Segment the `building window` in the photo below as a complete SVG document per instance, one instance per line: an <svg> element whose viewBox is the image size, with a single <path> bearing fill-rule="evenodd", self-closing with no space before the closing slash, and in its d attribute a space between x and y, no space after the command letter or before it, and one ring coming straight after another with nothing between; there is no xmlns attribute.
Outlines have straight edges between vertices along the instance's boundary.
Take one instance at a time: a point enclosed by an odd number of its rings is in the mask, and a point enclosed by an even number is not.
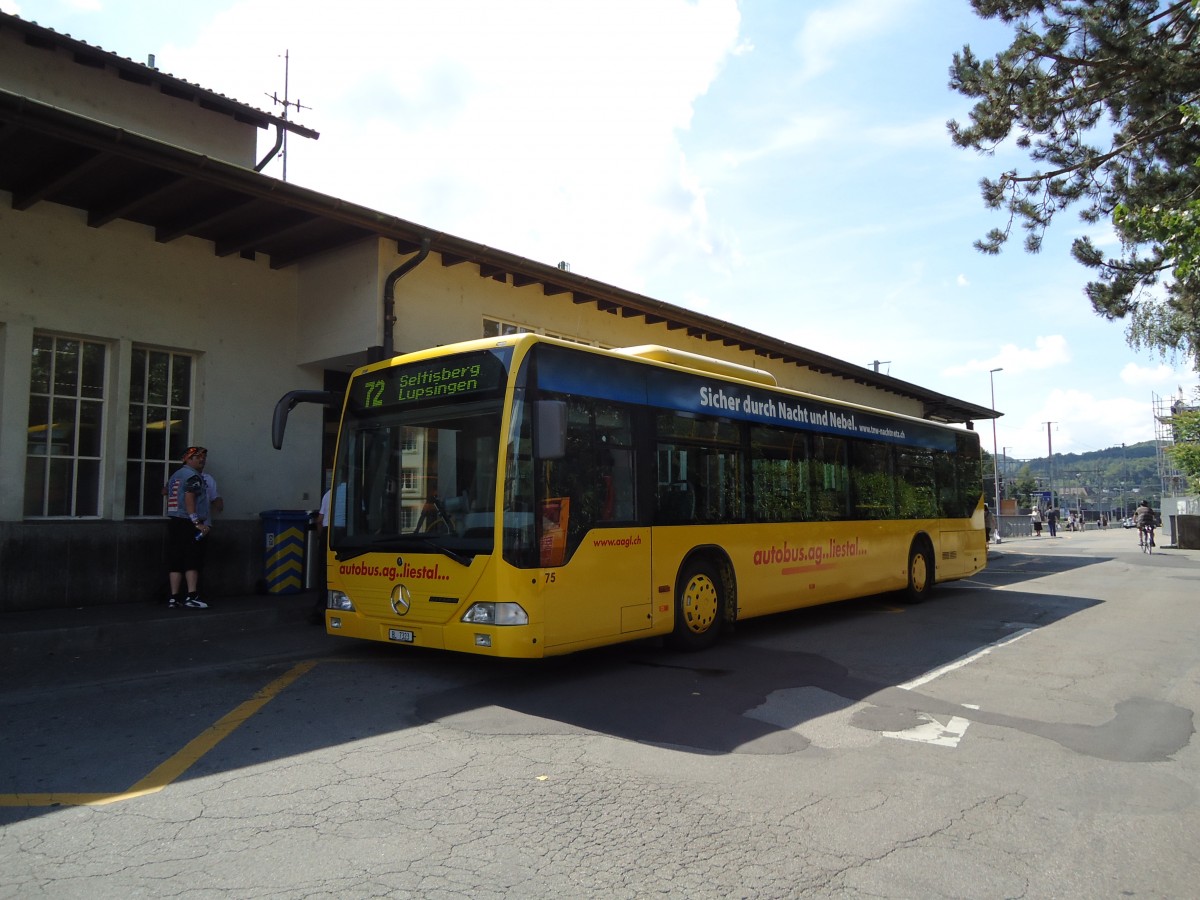
<svg viewBox="0 0 1200 900"><path fill-rule="evenodd" d="M104 344L78 339L36 334L33 340L24 511L26 517L98 516L100 511L101 465L107 350Z"/></svg>
<svg viewBox="0 0 1200 900"><path fill-rule="evenodd" d="M159 516L163 514L162 488L173 467L177 466L190 441L191 430L194 359L191 355L134 347L131 358L125 514L129 516Z"/></svg>

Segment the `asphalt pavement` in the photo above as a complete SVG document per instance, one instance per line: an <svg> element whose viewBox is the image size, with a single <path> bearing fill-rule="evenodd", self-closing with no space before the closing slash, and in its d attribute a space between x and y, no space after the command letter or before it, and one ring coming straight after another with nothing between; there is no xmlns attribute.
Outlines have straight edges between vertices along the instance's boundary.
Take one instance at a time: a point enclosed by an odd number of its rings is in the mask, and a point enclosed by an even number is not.
<svg viewBox="0 0 1200 900"><path fill-rule="evenodd" d="M117 655L137 652L143 648L189 647L272 629L322 632L315 614L317 599L316 590L286 594L249 595L212 598L208 609L173 608L144 602L0 613L0 677L12 670L97 653Z"/></svg>
<svg viewBox="0 0 1200 900"><path fill-rule="evenodd" d="M255 594L211 598L209 609L169 608L165 605L144 602L0 613L0 678L31 665L53 665L56 661L97 653L116 655L139 652L148 647L167 652L172 647L193 648L200 644L225 641L263 631L281 629L300 634L323 633L316 611L317 592L311 590L288 594ZM1038 538L1031 535L1007 538L990 548L991 553L1003 553L1006 548L1027 550L1037 543L1050 544L1048 535ZM1060 529L1059 539L1073 535ZM1200 551L1181 551L1186 554L1200 556ZM1164 545L1170 536L1160 533ZM1120 527L1107 531L1121 533Z"/></svg>

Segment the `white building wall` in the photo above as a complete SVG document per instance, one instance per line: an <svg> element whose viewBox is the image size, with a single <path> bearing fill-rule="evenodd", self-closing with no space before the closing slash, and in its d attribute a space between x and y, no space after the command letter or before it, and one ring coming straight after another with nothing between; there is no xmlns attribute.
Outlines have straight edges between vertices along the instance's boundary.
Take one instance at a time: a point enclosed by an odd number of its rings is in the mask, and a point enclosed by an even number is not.
<svg viewBox="0 0 1200 900"><path fill-rule="evenodd" d="M109 372L104 441L106 460L101 517L123 519L129 352L134 345L196 354L193 442L210 448L209 465L226 498L225 518L252 518L265 509L315 507L319 498L320 415L293 416L283 453L271 448L270 427L275 402L290 389L321 387L320 371L297 367L296 270L271 270L267 261L215 257L211 243L185 238L169 244L155 243L151 229L121 221L98 229L86 228L83 213L45 203L18 214L9 208L10 196L0 191L0 336L3 346L0 422L0 522L21 520L31 344L34 331L101 341L108 347Z"/></svg>
<svg viewBox="0 0 1200 900"><path fill-rule="evenodd" d="M337 360L381 343L382 323L382 291L383 277L382 240L373 238L303 261L296 266L298 298L297 307L298 357L304 364L342 368Z"/></svg>

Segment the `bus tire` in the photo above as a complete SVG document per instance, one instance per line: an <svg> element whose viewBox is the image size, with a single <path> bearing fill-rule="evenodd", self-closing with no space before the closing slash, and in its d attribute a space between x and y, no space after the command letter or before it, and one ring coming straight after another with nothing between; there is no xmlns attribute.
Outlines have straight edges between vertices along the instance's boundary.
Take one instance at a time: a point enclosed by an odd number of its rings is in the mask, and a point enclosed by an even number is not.
<svg viewBox="0 0 1200 900"><path fill-rule="evenodd" d="M669 644L680 650L695 651L711 647L718 638L725 610L726 599L723 580L716 566L706 558L694 558L683 567L677 580L675 596L675 622Z"/></svg>
<svg viewBox="0 0 1200 900"><path fill-rule="evenodd" d="M907 586L904 592L905 600L909 603L919 603L928 598L935 583L935 572L932 549L926 541L918 539L914 541L910 549L907 568Z"/></svg>

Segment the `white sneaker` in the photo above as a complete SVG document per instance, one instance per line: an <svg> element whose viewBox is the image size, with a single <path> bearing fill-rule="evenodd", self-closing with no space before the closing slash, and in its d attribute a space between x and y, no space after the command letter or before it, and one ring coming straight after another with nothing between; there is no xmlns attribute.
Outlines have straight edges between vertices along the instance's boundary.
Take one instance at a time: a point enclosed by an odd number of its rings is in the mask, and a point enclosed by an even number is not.
<svg viewBox="0 0 1200 900"><path fill-rule="evenodd" d="M183 607L194 608L208 608L208 604L204 602L196 595L188 595L183 602Z"/></svg>

